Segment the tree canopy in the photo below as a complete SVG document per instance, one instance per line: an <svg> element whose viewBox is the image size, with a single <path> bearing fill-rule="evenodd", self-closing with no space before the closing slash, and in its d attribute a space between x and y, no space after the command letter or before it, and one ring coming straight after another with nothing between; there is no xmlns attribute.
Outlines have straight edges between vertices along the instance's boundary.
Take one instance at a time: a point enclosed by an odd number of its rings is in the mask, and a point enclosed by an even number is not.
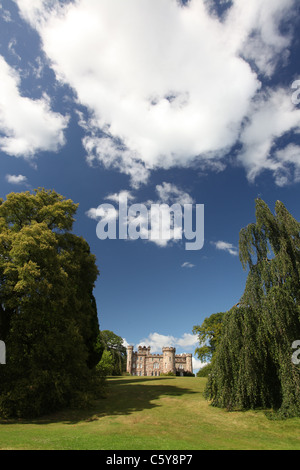
<svg viewBox="0 0 300 470"><path fill-rule="evenodd" d="M78 205L51 190L39 189L32 192L12 193L7 196L6 201L1 200L0 211L0 339L6 342L7 364L0 369L0 414L7 416L33 416L54 410L71 402L77 394L86 389L92 378L91 372L101 357L97 348L99 328L96 304L93 294L94 284L98 275L95 256L90 253L89 245L83 238L70 233Z"/></svg>
<svg viewBox="0 0 300 470"><path fill-rule="evenodd" d="M280 417L300 416L300 367L292 362L292 343L300 338L300 225L287 210L281 201L276 201L274 216L264 201L256 199L256 221L241 230L239 242L240 259L244 268L249 270L244 292L238 304L225 314L220 341L212 362L212 371L209 377L206 393L207 398L211 399L213 405L229 409L262 407L276 409Z"/></svg>
<svg viewBox="0 0 300 470"><path fill-rule="evenodd" d="M102 348L106 353L105 356L106 363L110 357L111 362L111 368L109 373L112 375L121 375L126 369L126 358L127 353L126 348L123 343L123 338L117 335L113 332L109 330L102 330L100 333L100 340ZM103 355L100 361L104 360ZM109 355L107 354L109 351Z"/></svg>
<svg viewBox="0 0 300 470"><path fill-rule="evenodd" d="M211 360L216 350L219 341L221 336L222 326L224 314L223 312L212 314L212 315L206 318L201 325L197 325L193 327L193 333L198 335L199 347L196 348L195 353L202 362L206 362Z"/></svg>

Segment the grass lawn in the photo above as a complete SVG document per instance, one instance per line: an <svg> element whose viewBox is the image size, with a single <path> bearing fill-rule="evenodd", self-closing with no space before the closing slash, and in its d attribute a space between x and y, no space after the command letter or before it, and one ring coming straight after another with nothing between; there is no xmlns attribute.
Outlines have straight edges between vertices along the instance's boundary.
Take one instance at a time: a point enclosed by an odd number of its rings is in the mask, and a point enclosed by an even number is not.
<svg viewBox="0 0 300 470"><path fill-rule="evenodd" d="M38 449L135 450L195 450L232 449L249 450L293 449L300 450L300 418L295 418L284 421L269 421L262 411L230 412L211 407L202 395L206 379L193 377L116 377L108 379L108 398L97 401L91 410L69 410L29 422L21 421L0 421L0 449Z"/></svg>

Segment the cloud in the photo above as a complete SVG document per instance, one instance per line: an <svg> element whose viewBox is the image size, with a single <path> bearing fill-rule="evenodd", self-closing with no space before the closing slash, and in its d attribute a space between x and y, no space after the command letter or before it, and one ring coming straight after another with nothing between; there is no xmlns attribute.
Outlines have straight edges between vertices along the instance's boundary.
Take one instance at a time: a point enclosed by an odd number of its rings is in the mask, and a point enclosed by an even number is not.
<svg viewBox="0 0 300 470"><path fill-rule="evenodd" d="M239 161L245 166L249 180L254 181L257 176L264 170L268 170L272 172L276 183L280 186L290 181L288 179L282 180L282 174L289 172L288 167L293 166L299 173L299 158L295 158L294 154L296 147L290 145L280 150L274 150L274 144L287 133L292 130L300 132L300 110L293 105L291 97L291 90L285 90L281 88L276 90L272 90L268 89L259 99L252 103L251 109L248 118L248 123L245 127L241 135L242 151L239 156Z"/></svg>
<svg viewBox="0 0 300 470"><path fill-rule="evenodd" d="M38 100L33 100L22 95L20 89L21 84L19 75L14 69L10 67L2 56L0 56L0 133L4 135L0 137L0 150L12 156L29 158L41 151L56 151L65 143L64 132L63 132L67 125L68 119L60 114L50 110L50 98L45 94Z"/></svg>
<svg viewBox="0 0 300 470"><path fill-rule="evenodd" d="M118 193L115 193L107 196L106 199L118 203L124 203L127 201L129 202L134 200L135 198L132 194L132 192L125 190L123 190Z"/></svg>
<svg viewBox="0 0 300 470"><path fill-rule="evenodd" d="M295 0L252 0L250 3L245 0L233 0L232 7L228 11L226 23L232 30L232 40L236 40L239 48L240 54L249 61L253 61L260 72L268 77L272 76L278 64L284 65L289 53L288 49L292 40L292 28L284 35L281 31L282 22L289 22L292 26L296 4Z"/></svg>
<svg viewBox="0 0 300 470"><path fill-rule="evenodd" d="M296 182L296 183L300 181L300 146L292 144L290 144L285 147L275 152L275 158L278 163L278 167L276 171L276 182L278 186L284 186L292 182Z"/></svg>
<svg viewBox="0 0 300 470"><path fill-rule="evenodd" d="M211 12L212 1L190 0L184 7L174 0L129 0L125 2L121 0L78 0L74 2L15 0L24 18L39 32L44 51L48 57L58 80L71 86L76 94L76 102L84 111L79 121L85 132L83 144L90 165L98 163L109 169L117 170L128 175L134 188L147 183L152 170L196 166L218 171L226 167L232 147L239 143L243 147L237 161L246 168L248 178L252 181L263 171L273 171L276 182L282 185L283 179L279 175L283 165L271 151L277 138L299 129L298 111L287 104L289 90L279 90L266 93L262 83L263 77L271 78L278 67L286 63L293 36L292 27L283 35L282 21L292 20L296 0L232 0L222 18ZM263 124L259 133L259 120Z"/></svg>
<svg viewBox="0 0 300 470"><path fill-rule="evenodd" d="M23 175L19 174L20 175L13 175L7 174L6 177L7 182L13 184L22 184L27 183L27 177Z"/></svg>
<svg viewBox="0 0 300 470"><path fill-rule="evenodd" d="M236 248L230 243L222 241L218 241L216 242L212 242L212 244L214 244L216 248L216 249L225 251L229 253L234 256L237 256L238 254L238 249Z"/></svg>
<svg viewBox="0 0 300 470"><path fill-rule="evenodd" d="M198 359L194 357L192 357L192 361L193 371L195 373L200 369L207 365L207 363L204 363L202 362Z"/></svg>
<svg viewBox="0 0 300 470"><path fill-rule="evenodd" d="M173 347L175 347L175 339L173 336L163 335L160 334L155 332L156 333L150 333L147 338L142 338L139 342L135 347L136 348L139 346L150 346L151 348L151 352L154 353L161 353L162 348L166 346Z"/></svg>
<svg viewBox="0 0 300 470"><path fill-rule="evenodd" d="M195 267L195 265L189 262L185 262L180 266L186 268L191 268Z"/></svg>
<svg viewBox="0 0 300 470"><path fill-rule="evenodd" d="M99 208L92 208L87 211L86 212L87 217L88 217L94 220L102 220L106 222L104 223L108 223L112 221L116 221L118 217L118 211L113 207L108 207L104 205L101 205L97 207Z"/></svg>
<svg viewBox="0 0 300 470"><path fill-rule="evenodd" d="M156 185L156 189L157 199L148 201L147 205L149 209L151 205L160 204L160 212L151 213L151 228L149 236L149 241L152 242L161 247L165 247L171 244L176 243L181 240L183 235L182 224L180 225L175 223L175 215L170 210L171 207L176 204L180 206L182 210L185 204L193 204L194 201L190 195L182 189L171 183L164 182L160 185Z"/></svg>
<svg viewBox="0 0 300 470"><path fill-rule="evenodd" d="M96 160L96 162L100 162L106 169L115 169L129 176L130 178L132 187L137 189L142 184L146 184L150 175L149 171L138 158L135 157L135 153L128 149L122 144L117 143L113 137L97 137L98 128L93 128L93 126L85 125L86 129L88 129L88 135L82 139L83 146L87 153L87 163L92 166Z"/></svg>
<svg viewBox="0 0 300 470"><path fill-rule="evenodd" d="M197 338L194 334L184 333L181 338L177 338L171 335L162 335L156 332L154 333L150 333L147 338L142 339L135 347L137 348L139 345L144 346L151 346L151 353L160 353L163 347L171 347L180 348L188 352L194 350L197 345Z"/></svg>
<svg viewBox="0 0 300 470"><path fill-rule="evenodd" d="M123 341L122 345L126 348L130 345L129 344L125 338L121 338L123 339Z"/></svg>
<svg viewBox="0 0 300 470"><path fill-rule="evenodd" d="M11 15L9 11L4 9L2 5L0 5L0 15L3 20L8 23L12 21Z"/></svg>
<svg viewBox="0 0 300 470"><path fill-rule="evenodd" d="M194 334L187 333L184 333L182 337L176 340L176 344L180 347L183 348L194 348L198 343L198 341L197 336L196 338Z"/></svg>
<svg viewBox="0 0 300 470"><path fill-rule="evenodd" d="M164 182L160 185L156 185L156 191L158 195L159 203L173 204L175 203L183 205L186 204L192 204L194 201L192 197L186 192L179 188L175 184Z"/></svg>

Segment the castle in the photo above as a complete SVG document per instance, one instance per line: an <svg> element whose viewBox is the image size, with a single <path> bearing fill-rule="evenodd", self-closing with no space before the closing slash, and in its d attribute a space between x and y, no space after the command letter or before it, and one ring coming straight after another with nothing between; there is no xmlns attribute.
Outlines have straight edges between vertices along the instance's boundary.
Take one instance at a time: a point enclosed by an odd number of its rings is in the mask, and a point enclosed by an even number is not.
<svg viewBox="0 0 300 470"><path fill-rule="evenodd" d="M162 354L150 354L150 346L146 347L139 346L137 352L133 352L133 346L127 346L127 372L132 375L143 376L158 376L163 373L171 372L182 376L186 373L193 373L192 362L192 354L187 354L175 355L176 349L172 347L162 347Z"/></svg>

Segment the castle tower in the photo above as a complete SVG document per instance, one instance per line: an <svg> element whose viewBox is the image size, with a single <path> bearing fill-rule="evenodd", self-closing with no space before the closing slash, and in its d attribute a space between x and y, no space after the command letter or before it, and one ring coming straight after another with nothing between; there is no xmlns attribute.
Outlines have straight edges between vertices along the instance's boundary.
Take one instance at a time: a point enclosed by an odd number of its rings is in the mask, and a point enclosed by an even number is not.
<svg viewBox="0 0 300 470"><path fill-rule="evenodd" d="M163 372L166 373L171 372L176 373L175 362L175 356L176 348L170 347L164 347L162 348L163 356Z"/></svg>
<svg viewBox="0 0 300 470"><path fill-rule="evenodd" d="M128 346L127 349L127 366L126 371L131 374L132 372L132 362L133 350L133 346Z"/></svg>
<svg viewBox="0 0 300 470"><path fill-rule="evenodd" d="M192 354L188 353L190 354L186 354L186 371L189 372L193 373L192 358Z"/></svg>

